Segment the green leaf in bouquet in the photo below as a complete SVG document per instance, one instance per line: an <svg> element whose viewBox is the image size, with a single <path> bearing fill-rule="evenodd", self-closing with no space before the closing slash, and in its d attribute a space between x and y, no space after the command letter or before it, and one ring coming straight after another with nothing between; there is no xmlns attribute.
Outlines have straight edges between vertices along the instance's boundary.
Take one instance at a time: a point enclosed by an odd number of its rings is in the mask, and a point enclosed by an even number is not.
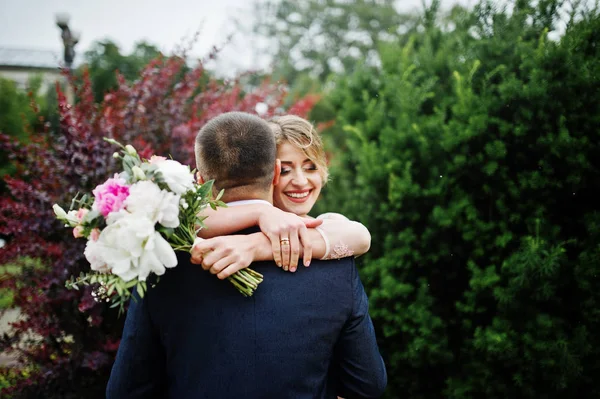
<svg viewBox="0 0 600 399"><path fill-rule="evenodd" d="M144 284L143 282L139 282L136 287L137 292L140 298L143 298L144 296L145 291L144 290Z"/></svg>
<svg viewBox="0 0 600 399"><path fill-rule="evenodd" d="M133 177L133 173L131 169L131 166L127 165L124 162L123 164L123 172L125 180L129 183L131 182L131 178Z"/></svg>
<svg viewBox="0 0 600 399"><path fill-rule="evenodd" d="M120 283L120 281L116 281L114 284L114 285L116 288L117 292L119 296L122 296L123 294L124 289Z"/></svg>
<svg viewBox="0 0 600 399"><path fill-rule="evenodd" d="M75 207L78 201L79 192L75 194L75 195L71 201L70 207L69 210L73 210Z"/></svg>
<svg viewBox="0 0 600 399"><path fill-rule="evenodd" d="M129 281L125 284L125 288L127 289L130 289L137 284L138 280L136 279L134 279Z"/></svg>
<svg viewBox="0 0 600 399"><path fill-rule="evenodd" d="M114 292L116 288L116 284L111 284L113 285L110 285L107 292L107 296L110 297Z"/></svg>
<svg viewBox="0 0 600 399"><path fill-rule="evenodd" d="M215 197L215 201L219 201L222 197L224 193L224 189L221 189L216 198Z"/></svg>
<svg viewBox="0 0 600 399"><path fill-rule="evenodd" d="M101 216L101 215L100 211L93 209L92 209L83 217L82 221L84 224L89 223L90 223L96 219L97 218Z"/></svg>
<svg viewBox="0 0 600 399"><path fill-rule="evenodd" d="M124 171L126 171L130 176L134 176L132 169L133 167L138 165L139 163L139 159L130 155L127 154L123 156L123 160L122 163Z"/></svg>
<svg viewBox="0 0 600 399"><path fill-rule="evenodd" d="M84 194L84 195L80 197L79 191L71 201L70 207L69 210L77 210L81 208L85 208L87 209L91 208L92 205L94 201L94 197L89 195L90 194Z"/></svg>
<svg viewBox="0 0 600 399"><path fill-rule="evenodd" d="M209 198L212 192L213 184L214 184L214 180L210 180L200 185L197 192L198 196L200 196L200 199Z"/></svg>
<svg viewBox="0 0 600 399"><path fill-rule="evenodd" d="M170 239L173 235L175 233L175 229L173 228L168 228L161 225L162 226L159 226L157 230L165 236L165 238Z"/></svg>
<svg viewBox="0 0 600 399"><path fill-rule="evenodd" d="M154 176L156 173L158 169L156 165L148 163L149 162L143 162L140 166L140 167L145 174L150 177Z"/></svg>

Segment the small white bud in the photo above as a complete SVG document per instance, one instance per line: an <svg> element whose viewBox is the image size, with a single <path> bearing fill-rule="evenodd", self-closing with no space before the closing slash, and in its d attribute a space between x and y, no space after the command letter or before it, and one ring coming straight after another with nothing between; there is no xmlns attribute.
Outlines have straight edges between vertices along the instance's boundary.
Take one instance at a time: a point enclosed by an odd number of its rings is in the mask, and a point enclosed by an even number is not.
<svg viewBox="0 0 600 399"><path fill-rule="evenodd" d="M58 204L54 204L53 206L53 210L58 219L67 219L67 214L64 209L59 206Z"/></svg>
<svg viewBox="0 0 600 399"><path fill-rule="evenodd" d="M180 201L180 205L181 205L183 209L188 209L189 205L188 204L185 200L185 199L182 198Z"/></svg>
<svg viewBox="0 0 600 399"><path fill-rule="evenodd" d="M133 166L132 169L133 174L136 179L139 180L145 180L146 178L146 176L142 170L139 166Z"/></svg>

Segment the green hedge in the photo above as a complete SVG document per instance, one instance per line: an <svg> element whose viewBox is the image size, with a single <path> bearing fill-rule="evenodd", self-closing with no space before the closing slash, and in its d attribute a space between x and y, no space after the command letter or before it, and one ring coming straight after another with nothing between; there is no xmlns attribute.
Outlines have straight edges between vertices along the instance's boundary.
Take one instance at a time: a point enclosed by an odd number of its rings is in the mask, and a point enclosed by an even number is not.
<svg viewBox="0 0 600 399"><path fill-rule="evenodd" d="M389 372L388 398L549 398L600 397L600 268L600 206L595 194L600 188L600 20L597 11L574 13L562 37L549 36L559 18L558 1L516 1L510 13L484 2L471 11L454 9L444 30L435 15L425 14L422 32L381 48L382 68L360 68L354 75L338 77L327 99L337 118L337 131L324 132L332 144L332 180L325 192L321 210L338 210L364 223L373 234L372 250L361 262L361 274L370 294L372 312Z"/></svg>

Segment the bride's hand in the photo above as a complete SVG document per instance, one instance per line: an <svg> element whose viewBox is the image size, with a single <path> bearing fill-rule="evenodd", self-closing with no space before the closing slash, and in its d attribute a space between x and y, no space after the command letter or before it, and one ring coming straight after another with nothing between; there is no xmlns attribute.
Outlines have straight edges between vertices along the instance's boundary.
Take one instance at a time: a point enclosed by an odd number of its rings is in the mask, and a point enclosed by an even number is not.
<svg viewBox="0 0 600 399"><path fill-rule="evenodd" d="M286 212L276 208L269 208L265 207L258 220L259 227L264 234L268 237L271 242L274 260L277 265L285 270L295 271L297 267L300 254L301 244L303 249L303 262L305 266L309 265L312 258L312 244L309 238L307 228L319 226L322 222L321 220L300 217L292 213Z"/></svg>
<svg viewBox="0 0 600 399"><path fill-rule="evenodd" d="M230 236L223 236L207 239L197 238L191 250L191 263L200 264L204 270L216 275L220 279L224 279L232 275L238 271L247 267L253 262L255 245L252 245L252 242L247 235L232 235Z"/></svg>

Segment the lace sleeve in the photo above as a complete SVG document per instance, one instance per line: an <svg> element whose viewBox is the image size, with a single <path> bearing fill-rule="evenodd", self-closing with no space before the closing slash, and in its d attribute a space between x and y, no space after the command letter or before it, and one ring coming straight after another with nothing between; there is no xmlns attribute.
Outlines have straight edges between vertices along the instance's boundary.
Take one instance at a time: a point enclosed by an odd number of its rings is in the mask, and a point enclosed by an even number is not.
<svg viewBox="0 0 600 399"><path fill-rule="evenodd" d="M316 227L316 230L320 233L323 238L325 242L326 249L325 254L321 259L322 260L340 259L346 257L354 255L354 251L350 249L347 245L340 241L336 243L331 248L330 242L324 230L320 227Z"/></svg>

